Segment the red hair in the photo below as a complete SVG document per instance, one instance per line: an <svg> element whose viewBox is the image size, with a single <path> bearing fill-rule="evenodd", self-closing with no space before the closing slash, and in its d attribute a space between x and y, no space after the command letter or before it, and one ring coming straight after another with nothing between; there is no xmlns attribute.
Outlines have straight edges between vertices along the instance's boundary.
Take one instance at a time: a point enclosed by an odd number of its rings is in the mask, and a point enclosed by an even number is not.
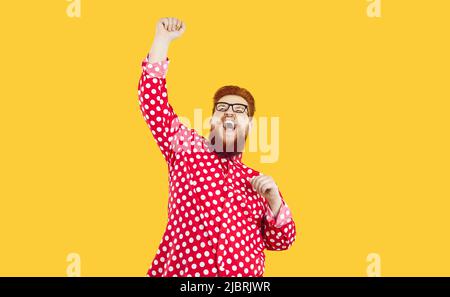
<svg viewBox="0 0 450 297"><path fill-rule="evenodd" d="M215 94L213 98L213 114L215 110L215 105L223 96L230 95L235 95L239 96L243 98L247 101L248 105L248 111L249 117L253 117L254 114L256 110L255 107L255 102L254 98L250 92L244 88L237 86L231 85L227 85L229 86L224 86L218 89Z"/></svg>

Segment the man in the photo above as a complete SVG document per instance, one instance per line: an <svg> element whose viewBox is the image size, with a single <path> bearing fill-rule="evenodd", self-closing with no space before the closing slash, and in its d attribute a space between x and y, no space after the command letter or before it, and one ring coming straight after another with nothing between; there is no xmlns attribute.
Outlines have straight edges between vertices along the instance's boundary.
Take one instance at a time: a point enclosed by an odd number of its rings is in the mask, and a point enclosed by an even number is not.
<svg viewBox="0 0 450 297"><path fill-rule="evenodd" d="M210 137L206 140L193 129L189 129L180 122L168 100L166 85L166 77L169 61L167 54L170 43L183 34L186 28L185 23L175 18L163 18L158 21L154 40L150 52L142 63L142 74L140 78L138 90L140 109L168 165L170 182L169 187L168 222L156 255L147 273L148 276L262 276L264 272L265 257L264 250L286 250L293 244L296 234L296 228L289 209L273 179L246 166L242 161L242 154L255 109L253 96L247 90L234 86L225 86L215 93Z"/></svg>

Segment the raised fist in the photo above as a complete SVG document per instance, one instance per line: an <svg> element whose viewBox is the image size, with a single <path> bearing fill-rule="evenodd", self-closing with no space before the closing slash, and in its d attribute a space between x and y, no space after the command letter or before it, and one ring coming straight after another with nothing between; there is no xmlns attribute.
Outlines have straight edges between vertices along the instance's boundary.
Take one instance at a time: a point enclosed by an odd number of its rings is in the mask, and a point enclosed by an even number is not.
<svg viewBox="0 0 450 297"><path fill-rule="evenodd" d="M162 18L158 20L156 28L156 33L155 38L161 38L166 40L171 41L179 37L185 32L185 27L186 29L185 23L180 20L180 19L175 18L171 18L165 17L167 18Z"/></svg>

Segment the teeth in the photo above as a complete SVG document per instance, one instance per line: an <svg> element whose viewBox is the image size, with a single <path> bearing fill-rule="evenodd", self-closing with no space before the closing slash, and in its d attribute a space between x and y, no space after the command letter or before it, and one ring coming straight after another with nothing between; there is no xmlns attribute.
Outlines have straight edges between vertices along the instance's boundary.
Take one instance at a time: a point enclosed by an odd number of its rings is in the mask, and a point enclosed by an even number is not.
<svg viewBox="0 0 450 297"><path fill-rule="evenodd" d="M225 120L224 125L225 129L234 129L235 125L235 123L233 121L229 120Z"/></svg>

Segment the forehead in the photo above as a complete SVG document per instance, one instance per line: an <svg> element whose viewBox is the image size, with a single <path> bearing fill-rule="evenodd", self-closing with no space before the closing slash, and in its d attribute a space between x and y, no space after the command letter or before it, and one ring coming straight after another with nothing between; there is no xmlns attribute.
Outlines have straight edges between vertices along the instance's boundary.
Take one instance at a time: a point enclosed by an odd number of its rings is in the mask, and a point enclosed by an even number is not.
<svg viewBox="0 0 450 297"><path fill-rule="evenodd" d="M230 104L238 103L248 105L246 100L242 97L237 95L226 95L222 97L217 101L219 102L223 102L232 103Z"/></svg>

